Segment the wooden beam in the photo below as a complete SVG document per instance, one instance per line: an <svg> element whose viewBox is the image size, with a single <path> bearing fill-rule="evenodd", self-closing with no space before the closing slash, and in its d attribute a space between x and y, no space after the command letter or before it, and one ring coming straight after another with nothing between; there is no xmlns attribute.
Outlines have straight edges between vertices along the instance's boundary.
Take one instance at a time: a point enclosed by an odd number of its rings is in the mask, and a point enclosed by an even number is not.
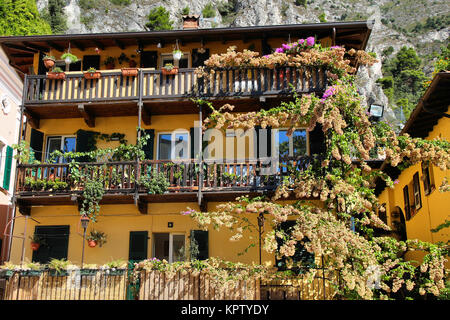
<svg viewBox="0 0 450 320"><path fill-rule="evenodd" d="M90 127L95 127L95 117L93 114L86 110L83 104L79 104L78 106L78 110L84 119L85 123Z"/></svg>
<svg viewBox="0 0 450 320"><path fill-rule="evenodd" d="M23 45L26 47L40 51L45 52L49 52L50 50L50 48L36 45L32 44L28 42L23 42Z"/></svg>
<svg viewBox="0 0 450 320"><path fill-rule="evenodd" d="M92 40L92 41L99 49L104 50L105 48L104 44L100 41L98 40Z"/></svg>
<svg viewBox="0 0 450 320"><path fill-rule="evenodd" d="M85 51L85 47L78 41L71 40L73 41L70 41L81 51Z"/></svg>
<svg viewBox="0 0 450 320"><path fill-rule="evenodd" d="M60 52L63 52L64 51L64 47L61 46L51 41L47 41L47 42L51 48L52 48Z"/></svg>
<svg viewBox="0 0 450 320"><path fill-rule="evenodd" d="M115 44L121 49L123 50L125 49L125 45L119 40L118 39L114 39Z"/></svg>
<svg viewBox="0 0 450 320"><path fill-rule="evenodd" d="M148 202L145 201L141 199L139 199L138 202L138 209L141 214L146 214L144 215L148 214Z"/></svg>
<svg viewBox="0 0 450 320"><path fill-rule="evenodd" d="M31 53L22 53L18 54L18 53L16 54L12 54L9 56L16 58L34 58L33 54Z"/></svg>
<svg viewBox="0 0 450 320"><path fill-rule="evenodd" d="M29 48L12 44L5 43L4 46L6 46L8 48L17 50L25 52L37 53L39 51Z"/></svg>
<svg viewBox="0 0 450 320"><path fill-rule="evenodd" d="M27 122L31 125L31 127L35 129L39 129L40 125L40 120L38 116L28 110L25 110L24 113L27 118Z"/></svg>
<svg viewBox="0 0 450 320"><path fill-rule="evenodd" d="M143 105L142 110L142 119L145 125L151 125L151 108L149 107L145 107L145 105Z"/></svg>
<svg viewBox="0 0 450 320"><path fill-rule="evenodd" d="M23 215L30 216L31 214L31 208L30 206L26 206L22 205L19 204L19 212Z"/></svg>

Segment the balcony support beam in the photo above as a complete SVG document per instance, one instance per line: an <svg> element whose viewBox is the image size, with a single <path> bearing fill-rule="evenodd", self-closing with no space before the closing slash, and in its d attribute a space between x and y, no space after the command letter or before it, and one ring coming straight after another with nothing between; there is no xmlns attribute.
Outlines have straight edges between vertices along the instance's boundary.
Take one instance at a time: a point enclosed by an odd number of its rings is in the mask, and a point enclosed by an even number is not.
<svg viewBox="0 0 450 320"><path fill-rule="evenodd" d="M39 129L40 125L40 120L38 116L31 112L27 110L25 110L24 113L27 118L27 122L31 125L31 127L35 129Z"/></svg>
<svg viewBox="0 0 450 320"><path fill-rule="evenodd" d="M143 214L147 215L148 213L148 202L141 199L139 199L138 202L138 209L141 214Z"/></svg>
<svg viewBox="0 0 450 320"><path fill-rule="evenodd" d="M145 125L151 125L151 111L150 107L147 107L143 106L142 111L142 119Z"/></svg>
<svg viewBox="0 0 450 320"><path fill-rule="evenodd" d="M86 110L84 104L79 104L78 106L78 110L84 119L85 123L90 127L95 127L95 117L93 114Z"/></svg>
<svg viewBox="0 0 450 320"><path fill-rule="evenodd" d="M26 216L30 216L31 214L31 206L20 205L19 203L19 211L22 215Z"/></svg>

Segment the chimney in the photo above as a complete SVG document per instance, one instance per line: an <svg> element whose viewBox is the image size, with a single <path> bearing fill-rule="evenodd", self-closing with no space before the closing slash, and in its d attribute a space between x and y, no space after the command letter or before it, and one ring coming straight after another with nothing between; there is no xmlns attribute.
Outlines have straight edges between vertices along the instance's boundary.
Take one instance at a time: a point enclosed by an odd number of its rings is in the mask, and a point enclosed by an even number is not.
<svg viewBox="0 0 450 320"><path fill-rule="evenodd" d="M199 15L184 15L182 16L183 24L183 29L198 29L199 27Z"/></svg>

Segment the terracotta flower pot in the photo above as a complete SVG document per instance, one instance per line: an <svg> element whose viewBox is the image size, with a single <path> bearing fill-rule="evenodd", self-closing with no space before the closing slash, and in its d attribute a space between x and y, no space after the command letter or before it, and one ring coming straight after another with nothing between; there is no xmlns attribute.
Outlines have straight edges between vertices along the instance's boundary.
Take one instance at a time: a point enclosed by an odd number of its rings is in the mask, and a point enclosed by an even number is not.
<svg viewBox="0 0 450 320"><path fill-rule="evenodd" d="M67 77L66 76L64 72L60 73L56 72L48 72L47 74L47 78L50 79L56 79L63 80Z"/></svg>
<svg viewBox="0 0 450 320"><path fill-rule="evenodd" d="M162 68L162 74L165 75L174 75L178 73L178 67L174 67L170 70L168 70L164 68Z"/></svg>
<svg viewBox="0 0 450 320"><path fill-rule="evenodd" d="M99 79L101 77L101 73L99 72L85 72L84 75L85 78L88 79Z"/></svg>
<svg viewBox="0 0 450 320"><path fill-rule="evenodd" d="M136 68L123 68L121 69L122 71L122 76L137 76L138 74L138 69Z"/></svg>
<svg viewBox="0 0 450 320"><path fill-rule="evenodd" d="M95 240L88 240L88 246L93 248L94 247L98 244L97 243Z"/></svg>
<svg viewBox="0 0 450 320"><path fill-rule="evenodd" d="M44 59L43 61L46 68L49 69L53 68L53 67L55 64L55 60L51 59Z"/></svg>
<svg viewBox="0 0 450 320"><path fill-rule="evenodd" d="M33 251L37 251L39 249L40 245L39 243L31 242L31 248Z"/></svg>

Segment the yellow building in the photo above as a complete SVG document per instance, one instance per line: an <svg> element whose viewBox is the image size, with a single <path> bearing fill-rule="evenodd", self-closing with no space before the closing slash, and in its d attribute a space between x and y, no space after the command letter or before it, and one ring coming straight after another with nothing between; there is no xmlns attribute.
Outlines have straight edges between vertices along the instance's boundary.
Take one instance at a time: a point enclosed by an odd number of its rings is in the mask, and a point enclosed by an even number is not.
<svg viewBox="0 0 450 320"><path fill-rule="evenodd" d="M383 184L377 185L377 192L380 203L385 205L386 211L382 218L392 229L395 237L401 240L414 239L435 243L440 242L448 242L450 238L448 228L444 228L437 232L431 231L450 219L450 194L446 192L440 192L439 188L444 180L450 178L448 171L444 171L434 166L423 163L413 165L401 171L385 163L380 167L395 180L394 189L388 188ZM450 82L450 72L441 72L436 74L427 90L400 133L407 133L412 137L417 137L429 140L440 138L450 140L450 123L449 114L450 96L449 92ZM408 258L415 260L422 258L418 252L409 253Z"/></svg>
<svg viewBox="0 0 450 320"><path fill-rule="evenodd" d="M24 72L23 112L28 122L22 139L29 142L35 156L42 164L19 164L17 172L16 213L10 260L15 264L25 259L44 262L52 258L65 258L76 264L81 264L84 243L79 210L83 204L82 191L70 183L60 189L39 189L36 180L70 182L68 160L62 158L50 164L49 153L55 150L72 151L89 151L96 147L115 147L125 140L131 145L137 142L136 128L141 127L151 138L145 150L147 160L140 162L134 160L117 162L97 159L100 175L108 181L96 223L88 223L87 234L94 229L107 234L107 241L103 246L85 247L84 263L105 263L114 259L137 260L154 257L171 261L182 259L193 238L199 246L198 258L217 257L230 261L259 262L259 249L257 245L243 255L237 255L258 239L258 234L246 234L243 241L229 242L230 231L201 231L188 215L179 214L188 207L211 211L219 204L243 195L272 194L279 178L265 183L258 175L261 141L258 133L251 133L245 143L249 150L240 153L242 146L235 142L238 138L233 132L225 136L224 150L240 154L239 160L223 164L196 162L197 123L207 116L209 110L201 110L190 98L202 96L218 106L228 103L236 106L235 112L248 112L270 107L292 97L287 82L278 80L287 72L261 69L217 71L215 79L199 81L194 71L212 54L223 53L232 45L239 51L247 48L266 55L289 40L313 36L325 46L341 45L347 48L364 49L370 34L366 22L316 24L213 29L188 29L172 31L17 37L1 37L0 42L14 66ZM286 141L286 154L300 153L305 159L322 151L320 129L308 133L299 127L298 136L304 143L301 150L291 144L282 129L277 131L279 141ZM168 191L163 194L149 194L131 179L150 168L156 168L164 172L170 184ZM323 92L327 82L324 70L312 69L311 75L299 74L295 85L298 93ZM66 69L65 79L50 79L43 63L44 54L56 56L56 65ZM46 238L47 244L32 252L30 238L34 233ZM78 62L67 64L60 56L69 50L79 58ZM86 79L83 72L92 67L100 71L100 79ZM163 74L162 69L169 62L179 68L174 76ZM276 262L275 257L262 251L261 261L272 265ZM121 73L125 67L137 68L137 74L129 77ZM175 48L184 52L180 60L175 59L173 53ZM213 157L220 157L220 150L216 149ZM181 159L182 164L174 162L175 157ZM257 226L256 215L251 220ZM80 164L82 170L88 164ZM271 142L269 150L276 144Z"/></svg>

